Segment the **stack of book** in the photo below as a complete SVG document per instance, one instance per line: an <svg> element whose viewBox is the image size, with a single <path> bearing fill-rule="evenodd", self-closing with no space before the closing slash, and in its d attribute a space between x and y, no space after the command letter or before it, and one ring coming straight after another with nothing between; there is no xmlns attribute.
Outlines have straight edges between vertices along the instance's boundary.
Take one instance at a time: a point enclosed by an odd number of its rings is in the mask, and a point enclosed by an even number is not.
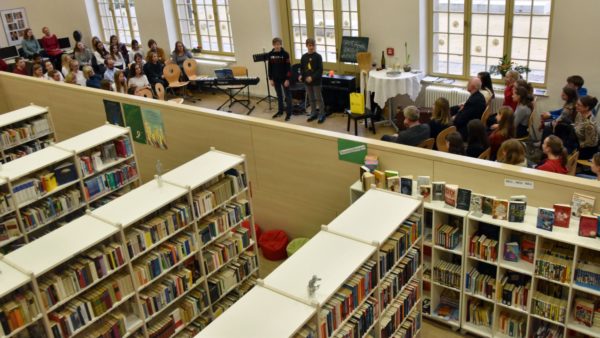
<svg viewBox="0 0 600 338"><path fill-rule="evenodd" d="M136 161L132 161L132 162L124 164L115 169L105 172L102 174L86 180L84 182L84 188L86 200L89 200L101 195L117 189L138 177Z"/></svg>
<svg viewBox="0 0 600 338"><path fill-rule="evenodd" d="M399 298L394 301L386 311L382 313L381 326L381 337L386 338L391 337L396 330L400 327L405 318L410 314L420 297L419 283L418 281L414 281L408 284L406 288L402 293Z"/></svg>
<svg viewBox="0 0 600 338"><path fill-rule="evenodd" d="M50 127L47 118L41 118L30 121L29 123L25 123L17 127L3 130L0 134L0 138L2 145L4 148L12 146L29 140L34 137L50 132Z"/></svg>
<svg viewBox="0 0 600 338"><path fill-rule="evenodd" d="M537 338L563 338L563 332L564 328L545 322L538 321L539 326L534 326L533 333L534 333L532 337Z"/></svg>
<svg viewBox="0 0 600 338"><path fill-rule="evenodd" d="M492 325L493 313L493 304L477 299L469 298L467 306L466 317L466 321L472 324L486 327L490 329Z"/></svg>
<svg viewBox="0 0 600 338"><path fill-rule="evenodd" d="M535 266L535 274L546 278L564 283L570 282L571 269L572 261L572 256L570 259L564 258L558 255L552 254L543 254L537 258Z"/></svg>
<svg viewBox="0 0 600 338"><path fill-rule="evenodd" d="M0 192L0 214L5 214L15 209L11 206L12 195L8 193L4 192Z"/></svg>
<svg viewBox="0 0 600 338"><path fill-rule="evenodd" d="M458 289L460 288L461 278L461 266L459 265L444 261L445 260L441 260L434 266L433 273L433 280L438 283Z"/></svg>
<svg viewBox="0 0 600 338"><path fill-rule="evenodd" d="M597 309L596 303L592 300L584 298L576 297L574 302L573 317L575 320L577 322L588 327L592 327L594 323L595 310Z"/></svg>
<svg viewBox="0 0 600 338"><path fill-rule="evenodd" d="M196 288L183 298L171 313L170 315L174 320L177 327L184 325L188 325L196 318L209 306L208 302L208 298L204 289L202 288Z"/></svg>
<svg viewBox="0 0 600 338"><path fill-rule="evenodd" d="M199 230L202 241L205 244L236 226L246 218L250 216L250 207L248 201L245 199L240 199L239 201L235 201L228 203L221 209L215 212L212 215L205 217L199 225Z"/></svg>
<svg viewBox="0 0 600 338"><path fill-rule="evenodd" d="M82 206L81 193L79 189L71 189L56 196L51 196L35 204L35 206L26 208L20 212L22 221L26 232L30 231L51 221Z"/></svg>
<svg viewBox="0 0 600 338"><path fill-rule="evenodd" d="M176 328L174 319L168 316L157 321L148 327L148 336L151 338L162 338L171 337L175 332Z"/></svg>
<svg viewBox="0 0 600 338"><path fill-rule="evenodd" d="M565 322L567 306L567 301L565 300L553 297L540 292L534 292L532 300L532 313L536 315L544 317L554 321L563 323Z"/></svg>
<svg viewBox="0 0 600 338"><path fill-rule="evenodd" d="M496 239L490 238L484 234L480 235L476 234L471 237L469 244L469 254L471 257L475 257L479 259L494 262L496 262L498 250L497 251L498 242Z"/></svg>
<svg viewBox="0 0 600 338"><path fill-rule="evenodd" d="M234 235L224 238L209 246L204 251L204 261L205 271L209 274L217 270L222 266L234 258L248 246L243 246L244 239L244 235L249 235L246 233L235 233ZM249 243L249 238L246 237L246 242Z"/></svg>
<svg viewBox="0 0 600 338"><path fill-rule="evenodd" d="M479 272L474 266L466 275L465 286L465 290L469 293L479 295L491 299L495 299L495 287L496 282L495 277Z"/></svg>
<svg viewBox="0 0 600 338"><path fill-rule="evenodd" d="M417 249L411 249L401 261L399 265L390 272L389 276L382 281L380 285L380 299L382 308L385 309L389 304L398 294L403 287L412 279L419 267L420 261L420 251Z"/></svg>
<svg viewBox="0 0 600 338"><path fill-rule="evenodd" d="M215 316L215 318L219 316L228 309L236 302L240 299L238 295L234 293L231 293L214 305L213 312Z"/></svg>
<svg viewBox="0 0 600 338"><path fill-rule="evenodd" d="M421 217L412 215L408 223L406 222L400 226L398 230L392 234L389 238L380 248L379 253L379 257L381 269L379 278L382 278L393 268L396 263L407 251L415 242L420 235L417 221L411 220L414 217Z"/></svg>
<svg viewBox="0 0 600 338"><path fill-rule="evenodd" d="M360 306L352 316L337 332L332 338L357 337L363 337L373 325L378 316L378 312L377 298L371 297L366 300L364 304Z"/></svg>
<svg viewBox="0 0 600 338"><path fill-rule="evenodd" d="M51 141L47 140L35 140L37 141L27 144L23 144L17 147L13 148L8 152L5 152L5 161L9 162L24 156L28 155L45 148L51 145Z"/></svg>
<svg viewBox="0 0 600 338"><path fill-rule="evenodd" d="M160 282L156 283L151 287L140 293L140 299L145 318L150 317L168 305L193 286L192 271L186 268L183 268L178 271L165 276Z"/></svg>
<svg viewBox="0 0 600 338"><path fill-rule="evenodd" d="M527 318L519 316L514 316L509 313L505 311L501 311L498 318L498 325L497 330L502 334L509 337L520 338L525 338L527 335L526 328L527 322Z"/></svg>
<svg viewBox="0 0 600 338"><path fill-rule="evenodd" d="M449 249L453 249L457 247L461 241L461 231L459 227L445 224L447 225L437 225L435 231L436 235L435 244L443 247Z"/></svg>
<svg viewBox="0 0 600 338"><path fill-rule="evenodd" d="M120 138L104 144L95 148L92 150L88 151L86 155L81 155L79 158L80 166L83 176L88 176L101 171L109 164L119 159L130 157L133 154L129 138Z"/></svg>
<svg viewBox="0 0 600 338"><path fill-rule="evenodd" d="M499 296L503 305L515 307L522 310L527 311L528 295L530 291L531 281L529 277L516 273L507 273L501 280L500 292Z"/></svg>
<svg viewBox="0 0 600 338"><path fill-rule="evenodd" d="M0 224L0 242L8 240L15 237L21 236L21 233L16 218L12 217L13 218L8 218L1 221Z"/></svg>
<svg viewBox="0 0 600 338"><path fill-rule="evenodd" d="M86 329L86 335L89 337L124 337L127 333L127 316L124 312L120 310L116 310L108 315L105 319L97 324L95 324L88 329Z"/></svg>
<svg viewBox="0 0 600 338"><path fill-rule="evenodd" d="M231 169L215 183L206 187L206 188L201 191L194 194L193 198L194 214L197 219L205 216L212 211L218 206L224 203L247 187L247 183L245 174L234 169Z"/></svg>
<svg viewBox="0 0 600 338"><path fill-rule="evenodd" d="M210 316L204 316L191 323L187 326L174 337L177 338L193 338L197 336L200 331L207 327L211 320ZM316 338L315 336L310 338ZM139 337L142 338L144 337Z"/></svg>
<svg viewBox="0 0 600 338"><path fill-rule="evenodd" d="M576 284L598 290L600 290L600 264L594 261L579 261L576 267L574 278ZM593 259L593 255L589 258Z"/></svg>
<svg viewBox="0 0 600 338"><path fill-rule="evenodd" d="M458 321L459 317L460 293L456 291L448 289L444 289L441 293L439 299L439 303L437 307L434 311L434 314L447 320L451 320Z"/></svg>
<svg viewBox="0 0 600 338"><path fill-rule="evenodd" d="M34 294L30 291L19 292L6 298L0 306L0 336L10 335L14 331L25 325L30 323L40 315L40 308L36 301Z"/></svg>
<svg viewBox="0 0 600 338"><path fill-rule="evenodd" d="M256 270L258 263L256 254L252 252L244 252L238 259L234 260L231 264L208 279L209 294L212 304L231 290L236 285L243 280L249 275Z"/></svg>
<svg viewBox="0 0 600 338"><path fill-rule="evenodd" d="M391 338L411 338L415 337L421 328L421 317L420 312L412 312L406 320L398 330Z"/></svg>

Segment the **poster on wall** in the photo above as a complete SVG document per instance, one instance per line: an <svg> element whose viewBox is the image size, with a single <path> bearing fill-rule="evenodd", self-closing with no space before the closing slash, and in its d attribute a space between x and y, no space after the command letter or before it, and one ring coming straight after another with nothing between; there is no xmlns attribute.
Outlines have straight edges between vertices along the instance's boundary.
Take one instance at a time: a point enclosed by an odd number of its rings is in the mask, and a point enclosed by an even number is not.
<svg viewBox="0 0 600 338"><path fill-rule="evenodd" d="M143 108L142 110L142 114L144 122L144 126L146 137L146 143L152 146L157 148L166 150L167 146L164 125L160 111L155 109Z"/></svg>
<svg viewBox="0 0 600 338"><path fill-rule="evenodd" d="M20 45L22 40L25 29L29 27L25 8L17 8L13 9L9 9L1 10L0 13L3 25L3 28L7 38L8 44L10 46Z"/></svg>
<svg viewBox="0 0 600 338"><path fill-rule="evenodd" d="M106 119L110 124L117 125L122 127L126 126L124 124L122 112L121 108L121 104L118 102L108 100L104 99L103 101L106 115Z"/></svg>
<svg viewBox="0 0 600 338"><path fill-rule="evenodd" d="M144 124L140 107L135 105L123 104L123 108L126 126L130 127L134 141L139 143L146 144L146 136L144 128Z"/></svg>

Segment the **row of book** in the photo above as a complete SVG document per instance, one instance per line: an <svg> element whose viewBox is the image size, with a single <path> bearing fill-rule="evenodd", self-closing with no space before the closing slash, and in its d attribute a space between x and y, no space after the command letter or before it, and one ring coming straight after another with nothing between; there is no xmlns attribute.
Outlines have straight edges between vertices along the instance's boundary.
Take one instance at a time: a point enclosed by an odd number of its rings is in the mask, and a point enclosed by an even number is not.
<svg viewBox="0 0 600 338"><path fill-rule="evenodd" d="M489 299L495 299L496 290L496 281L495 277L482 273L474 266L466 275L465 282L465 291L469 293L479 295L485 297Z"/></svg>
<svg viewBox="0 0 600 338"><path fill-rule="evenodd" d="M100 195L117 189L130 182L138 177L137 166L135 161L130 162L122 165L115 169L105 172L102 174L86 180L84 182L84 189L86 200L90 200Z"/></svg>
<svg viewBox="0 0 600 338"><path fill-rule="evenodd" d="M527 318L522 316L517 316L513 315L506 311L501 311L499 314L498 321L497 330L502 334L508 337L519 338L526 338L527 334L526 328L527 324Z"/></svg>
<svg viewBox="0 0 600 338"><path fill-rule="evenodd" d="M566 318L567 301L562 299L553 297L540 292L535 291L533 295L532 300L532 314L544 317L554 321L564 323Z"/></svg>
<svg viewBox="0 0 600 338"><path fill-rule="evenodd" d="M120 158L126 158L133 155L133 150L128 137L121 137L123 138L116 139L99 146L88 152L89 154L79 156L80 165L83 176L91 175L104 169L108 163L118 160Z"/></svg>
<svg viewBox="0 0 600 338"><path fill-rule="evenodd" d="M532 338L564 338L564 328L545 322L538 321L537 323L538 325L533 327L533 333Z"/></svg>
<svg viewBox="0 0 600 338"><path fill-rule="evenodd" d="M331 338L363 337L373 325L378 315L378 310L377 299L373 297L369 297L364 304L357 309L352 316Z"/></svg>
<svg viewBox="0 0 600 338"><path fill-rule="evenodd" d="M469 244L469 256L478 258L479 259L492 262L496 262L497 260L498 253L497 251L498 243L497 239L492 238L488 237L484 234L479 234L475 233L471 238Z"/></svg>
<svg viewBox="0 0 600 338"><path fill-rule="evenodd" d="M188 324L179 332L173 338L193 338L211 323L211 319L209 316L205 316L199 318L192 322Z"/></svg>
<svg viewBox="0 0 600 338"><path fill-rule="evenodd" d="M69 189L68 191L47 198L35 204L35 206L26 208L20 212L22 222L26 232L32 231L32 230L56 219L80 207L83 202L81 197L81 193L79 189Z"/></svg>
<svg viewBox="0 0 600 338"><path fill-rule="evenodd" d="M18 225L16 217L11 217L0 221L0 242L8 240L22 235Z"/></svg>
<svg viewBox="0 0 600 338"><path fill-rule="evenodd" d="M399 298L394 301L386 312L382 314L381 323L381 337L386 338L391 337L403 323L419 300L420 296L420 290L419 281L412 281L407 286L405 290L403 290Z"/></svg>
<svg viewBox="0 0 600 338"><path fill-rule="evenodd" d="M538 256L535 266L535 274L545 278L557 281L564 283L569 283L571 276L571 266L573 263L572 259L567 259L555 256L554 254L543 254Z"/></svg>
<svg viewBox="0 0 600 338"><path fill-rule="evenodd" d="M179 263L185 258L191 255L196 249L195 247L193 233L185 232L162 244L157 248L141 258L133 265L133 276L137 286L141 287L146 285L161 275L167 270Z"/></svg>
<svg viewBox="0 0 600 338"><path fill-rule="evenodd" d="M334 331L339 328L342 322L357 309L362 302L366 299L377 284L378 280L377 275L377 264L374 260L369 260L355 273L353 274L322 308L319 314L321 325L319 329L321 333L325 333L322 337L330 337Z"/></svg>
<svg viewBox="0 0 600 338"><path fill-rule="evenodd" d="M171 312L169 316L174 319L176 329L185 326L190 326L191 329L195 326L191 325L195 319L199 319L199 316L209 307L207 292L202 288L196 288L187 294L177 305ZM208 313L202 318L209 318ZM192 329L186 331L196 331Z"/></svg>
<svg viewBox="0 0 600 338"><path fill-rule="evenodd" d="M169 207L165 208L166 210L160 214L146 221L136 225L128 229L126 235L126 245L129 257L132 259L147 251L151 247L156 244L171 236L176 232L188 225L191 221L191 210L188 204L184 203L174 203Z"/></svg>
<svg viewBox="0 0 600 338"><path fill-rule="evenodd" d="M462 237L461 230L458 226L454 226L446 224L441 224L435 227L435 244L443 247L449 249L453 249L457 247L461 243Z"/></svg>
<svg viewBox="0 0 600 338"><path fill-rule="evenodd" d="M45 275L39 280L39 289L43 305L45 309L49 309L66 299L80 292L121 267L125 264L125 257L121 245L118 243L114 242L99 246L84 253L67 264L64 269L59 272L52 272Z"/></svg>
<svg viewBox="0 0 600 338"><path fill-rule="evenodd" d="M445 260L441 260L433 267L433 280L438 283L458 289L461 287L461 266L459 265L444 261Z"/></svg>
<svg viewBox="0 0 600 338"><path fill-rule="evenodd" d="M8 152L4 153L5 157L3 162L9 162L33 153L37 151L41 150L51 145L53 138L49 137L48 139L38 139L33 142L21 145L15 148L13 148Z"/></svg>
<svg viewBox="0 0 600 338"><path fill-rule="evenodd" d="M587 261L579 261L575 269L574 282L579 285L591 288L596 290L600 290L600 264L594 261L591 260ZM593 256L589 258L593 259Z"/></svg>
<svg viewBox="0 0 600 338"><path fill-rule="evenodd" d="M389 338L412 338L416 337L421 328L421 313L418 311L416 311L411 313L394 335Z"/></svg>
<svg viewBox="0 0 600 338"><path fill-rule="evenodd" d="M417 214L413 214L392 234L389 237L381 246L379 250L380 272L379 278L382 279L394 266L399 259L404 256L409 249L417 240L420 236L420 220L421 216Z"/></svg>
<svg viewBox="0 0 600 338"><path fill-rule="evenodd" d="M178 298L184 293L192 288L193 284L192 275L192 271L186 268L182 268L175 272L169 274L153 285L140 293L140 300L145 318L148 318L160 311Z"/></svg>
<svg viewBox="0 0 600 338"><path fill-rule="evenodd" d="M510 238L508 242L504 244L504 251L503 258L507 261L518 262L519 260L523 260L530 263L534 263L535 248L536 244L535 237L530 235L523 234L513 233Z"/></svg>
<svg viewBox="0 0 600 338"><path fill-rule="evenodd" d="M250 237L247 229L238 227L232 232L230 236L223 238L207 247L203 252L205 271L209 274L217 270L225 264L236 257L250 245Z"/></svg>
<svg viewBox="0 0 600 338"><path fill-rule="evenodd" d="M38 135L47 134L50 130L50 126L47 118L39 118L29 121L28 123L24 123L17 127L5 129L0 132L0 138L1 144L3 148L9 147L29 140L36 137Z"/></svg>
<svg viewBox="0 0 600 338"><path fill-rule="evenodd" d="M167 338L172 337L175 332L176 328L175 321L172 317L168 316L159 320L154 323L148 327L148 336L151 338Z"/></svg>
<svg viewBox="0 0 600 338"><path fill-rule="evenodd" d="M11 194L6 192L0 191L0 214L4 214L14 210L14 208L12 204L12 196Z"/></svg>
<svg viewBox="0 0 600 338"><path fill-rule="evenodd" d="M57 166L51 171L45 170L36 174L34 178L27 178L14 183L12 188L14 199L17 205L26 202L39 199L42 196L54 190L59 186L69 183L78 179L73 162L66 162Z"/></svg>
<svg viewBox="0 0 600 338"><path fill-rule="evenodd" d="M239 300L239 295L238 295L234 292L227 295L217 303L213 306L213 313L215 317L215 318L219 316L225 312L228 309L236 302Z"/></svg>
<svg viewBox="0 0 600 338"><path fill-rule="evenodd" d="M489 328L491 328L492 324L494 307L493 304L479 299L469 298L467 303L466 314L466 321L472 324Z"/></svg>
<svg viewBox="0 0 600 338"><path fill-rule="evenodd" d="M96 318L101 315L110 310L120 302L131 296L134 292L134 287L130 275L126 274L124 275L115 277L101 283L93 290L83 295L72 300L59 311L53 311L48 314L50 321L52 334L56 338L65 338L70 337L79 332Z"/></svg>
<svg viewBox="0 0 600 338"><path fill-rule="evenodd" d="M420 265L420 251L417 247L410 250L397 266L390 273L381 283L379 287L382 312L386 309L389 304L395 299L400 292L415 275Z"/></svg>
<svg viewBox="0 0 600 338"><path fill-rule="evenodd" d="M40 312L40 308L32 291L26 290L15 293L0 306L0 336L8 335L12 332L30 323L35 319L39 319Z"/></svg>
<svg viewBox="0 0 600 338"><path fill-rule="evenodd" d="M126 313L120 309L113 312L106 316L102 321L87 328L85 333L81 335L84 337L94 337L109 338L124 337L128 333L127 328L131 325L132 319L137 318L133 316L128 317Z"/></svg>
<svg viewBox="0 0 600 338"><path fill-rule="evenodd" d="M216 208L247 187L247 183L245 173L237 171L236 169L230 169L215 183L208 186L201 191L194 194L193 199L194 214L197 219L204 217Z"/></svg>
<svg viewBox="0 0 600 338"><path fill-rule="evenodd" d="M228 293L232 288L251 274L258 268L258 258L254 252L245 252L240 255L238 259L234 261L225 268L209 278L208 281L208 285L209 297L212 303L214 303L224 295Z"/></svg>
<svg viewBox="0 0 600 338"><path fill-rule="evenodd" d="M503 277L501 281L499 297L502 304L520 309L528 312L528 297L531 286L531 278L517 273L506 273Z"/></svg>
<svg viewBox="0 0 600 338"><path fill-rule="evenodd" d="M204 218L199 225L200 236L203 243L206 244L237 225L250 215L250 207L249 202L245 199L241 199L227 204L224 207L217 211L212 215Z"/></svg>

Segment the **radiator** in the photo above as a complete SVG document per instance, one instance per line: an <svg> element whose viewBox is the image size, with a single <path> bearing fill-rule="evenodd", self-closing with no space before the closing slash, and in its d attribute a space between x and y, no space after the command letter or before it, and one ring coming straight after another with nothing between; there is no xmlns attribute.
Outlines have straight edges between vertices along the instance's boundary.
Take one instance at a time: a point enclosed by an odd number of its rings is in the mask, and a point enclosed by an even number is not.
<svg viewBox="0 0 600 338"><path fill-rule="evenodd" d="M449 102L450 106L458 105L464 103L469 97L470 93L463 88L431 85L426 87L425 92L425 107L433 107L436 100L441 97L445 97ZM503 101L502 92L495 89L500 95L496 94L496 97L493 102L493 111L496 112L502 105Z"/></svg>

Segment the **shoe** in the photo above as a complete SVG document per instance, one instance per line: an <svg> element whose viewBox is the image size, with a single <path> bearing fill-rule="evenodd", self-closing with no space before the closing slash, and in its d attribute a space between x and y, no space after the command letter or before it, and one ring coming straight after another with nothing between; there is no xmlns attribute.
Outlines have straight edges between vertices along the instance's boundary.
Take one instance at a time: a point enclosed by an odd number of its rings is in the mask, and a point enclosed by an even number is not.
<svg viewBox="0 0 600 338"><path fill-rule="evenodd" d="M291 117L291 115L286 115L285 120L286 121L290 121Z"/></svg>
<svg viewBox="0 0 600 338"><path fill-rule="evenodd" d="M277 118L283 115L283 112L278 112L272 116L273 119Z"/></svg>
<svg viewBox="0 0 600 338"><path fill-rule="evenodd" d="M311 115L307 120L307 122L311 122L317 119L318 118L317 115Z"/></svg>
<svg viewBox="0 0 600 338"><path fill-rule="evenodd" d="M325 121L326 117L324 116L322 116L318 118L318 123L321 124Z"/></svg>

